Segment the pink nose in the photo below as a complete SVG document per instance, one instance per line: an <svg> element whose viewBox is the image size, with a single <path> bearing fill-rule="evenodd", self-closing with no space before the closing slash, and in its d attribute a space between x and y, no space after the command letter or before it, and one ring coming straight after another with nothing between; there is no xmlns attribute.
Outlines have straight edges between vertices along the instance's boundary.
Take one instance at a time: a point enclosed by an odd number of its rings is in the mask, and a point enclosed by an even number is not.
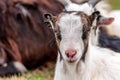
<svg viewBox="0 0 120 80"><path fill-rule="evenodd" d="M65 51L65 53L68 58L72 58L76 55L77 51L74 49L69 49Z"/></svg>

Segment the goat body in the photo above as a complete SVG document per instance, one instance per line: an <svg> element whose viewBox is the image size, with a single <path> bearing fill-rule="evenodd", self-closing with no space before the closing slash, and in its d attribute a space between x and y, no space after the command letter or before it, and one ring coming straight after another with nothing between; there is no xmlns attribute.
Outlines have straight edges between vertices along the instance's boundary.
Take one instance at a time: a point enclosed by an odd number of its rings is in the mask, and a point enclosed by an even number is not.
<svg viewBox="0 0 120 80"><path fill-rule="evenodd" d="M86 56L85 61L81 61L81 60L77 63L68 63L65 61L64 60L60 61L60 56L58 56L56 67L55 76L54 80L119 80L120 76L120 53L115 52L106 48L102 48L94 45L89 44L87 54L86 52Z"/></svg>
<svg viewBox="0 0 120 80"><path fill-rule="evenodd" d="M48 25L44 23L44 19L43 14L48 13L52 13L50 14L56 15L58 14L62 11L63 7L60 3L54 0L9 0L0 0L0 56L0 76L7 76L7 75L20 73L26 71L26 69L34 69L44 64L49 61L55 62L55 61L57 57L57 50L54 36L53 32L49 29ZM52 53L52 57L51 55Z"/></svg>
<svg viewBox="0 0 120 80"><path fill-rule="evenodd" d="M100 15L96 18L93 18L94 17L100 13L96 12L92 14L93 15L88 16L82 12L73 12L71 13L67 12L60 15L58 20L56 24L57 25L59 25L60 31L59 31L61 35L62 38L60 42L60 48L59 46L61 53L61 55L60 54L58 54L58 57L56 67L54 80L119 80L120 76L120 54L111 50L110 50L107 48L100 48L102 47L98 46L99 28L100 24L103 25L107 25L111 24L114 20L114 18L105 18ZM76 49L77 53L76 52L75 56L66 55L66 50L71 48L74 49ZM70 62L69 60L73 60L71 59L75 59L74 62ZM69 54L73 54L70 50ZM60 56L62 55L63 59L62 60ZM69 26L67 25L70 23L71 23ZM86 45L87 42L87 47L85 47ZM58 26L54 26L56 27ZM92 19L91 18L92 16ZM98 18L99 17L99 20ZM83 37L84 36L86 37Z"/></svg>

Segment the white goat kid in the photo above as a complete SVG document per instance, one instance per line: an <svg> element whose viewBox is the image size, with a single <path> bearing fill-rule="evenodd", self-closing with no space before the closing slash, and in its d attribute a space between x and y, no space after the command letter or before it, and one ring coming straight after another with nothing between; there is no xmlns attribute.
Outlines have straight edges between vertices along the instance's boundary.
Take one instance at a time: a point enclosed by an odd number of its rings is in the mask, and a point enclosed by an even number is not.
<svg viewBox="0 0 120 80"><path fill-rule="evenodd" d="M120 54L114 52L110 50L105 48L101 48L97 46L97 40L99 28L98 25L108 25L112 23L114 19L112 18L106 18L99 16L100 17L95 17L96 14L98 14L98 12L93 13L91 16L86 16L88 15L82 12L67 12L60 14L57 18L57 20L54 24L57 31L61 36L60 44L59 48L61 53L57 55L59 56L58 57L55 71L55 75L54 80L119 80L120 78ZM61 58L62 55L62 60ZM54 20L53 18L52 20Z"/></svg>

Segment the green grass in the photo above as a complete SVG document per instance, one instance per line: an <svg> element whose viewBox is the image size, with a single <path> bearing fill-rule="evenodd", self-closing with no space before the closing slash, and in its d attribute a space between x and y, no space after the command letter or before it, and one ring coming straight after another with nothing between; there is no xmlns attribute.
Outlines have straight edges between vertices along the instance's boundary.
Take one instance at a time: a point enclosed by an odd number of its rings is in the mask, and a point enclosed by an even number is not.
<svg viewBox="0 0 120 80"><path fill-rule="evenodd" d="M43 65L41 65L43 66L38 68L38 69L32 71L28 71L24 73L20 76L15 75L10 77L0 78L0 80L53 80L54 68L55 64L54 66L55 63L50 62L52 63L49 62Z"/></svg>
<svg viewBox="0 0 120 80"><path fill-rule="evenodd" d="M27 80L46 80L42 77L32 77Z"/></svg>
<svg viewBox="0 0 120 80"><path fill-rule="evenodd" d="M15 75L10 77L0 78L0 80L53 80L53 69L46 72L47 71L42 71L38 69L37 69L33 71L28 71L25 73L24 73L20 76Z"/></svg>
<svg viewBox="0 0 120 80"><path fill-rule="evenodd" d="M109 1L112 6L112 8L116 10L116 9L120 9L120 0L109 0Z"/></svg>

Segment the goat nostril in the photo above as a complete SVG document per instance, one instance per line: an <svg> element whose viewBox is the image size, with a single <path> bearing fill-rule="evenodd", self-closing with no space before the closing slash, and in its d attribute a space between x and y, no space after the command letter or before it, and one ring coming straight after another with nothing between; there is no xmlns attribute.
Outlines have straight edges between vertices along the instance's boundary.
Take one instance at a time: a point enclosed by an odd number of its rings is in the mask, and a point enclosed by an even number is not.
<svg viewBox="0 0 120 80"><path fill-rule="evenodd" d="M66 53L65 53L68 58L70 57L68 52Z"/></svg>
<svg viewBox="0 0 120 80"><path fill-rule="evenodd" d="M72 58L76 55L77 51L75 50L66 50L65 53L68 58Z"/></svg>

